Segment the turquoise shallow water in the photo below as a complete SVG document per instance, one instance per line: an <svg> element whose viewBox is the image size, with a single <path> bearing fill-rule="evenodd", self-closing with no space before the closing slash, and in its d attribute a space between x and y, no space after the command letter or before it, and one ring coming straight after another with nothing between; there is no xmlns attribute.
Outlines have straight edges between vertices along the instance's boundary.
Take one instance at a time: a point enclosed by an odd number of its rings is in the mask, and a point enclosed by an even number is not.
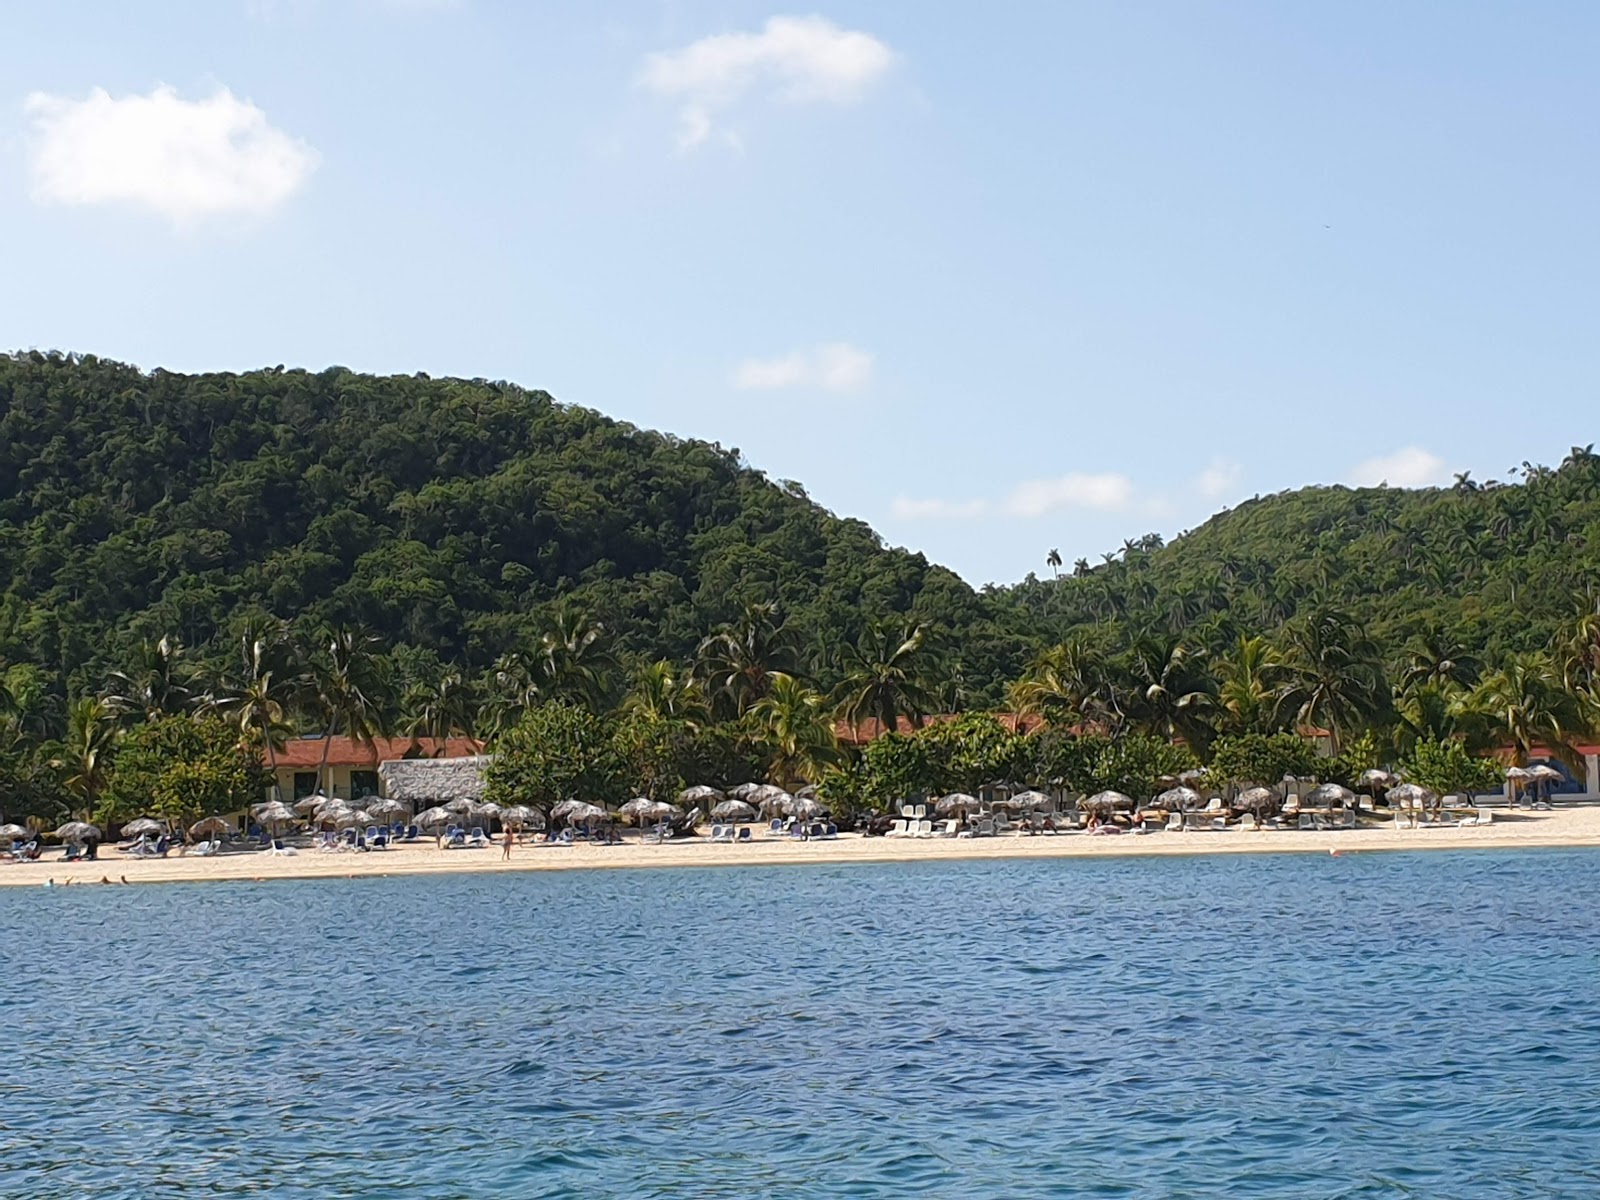
<svg viewBox="0 0 1600 1200"><path fill-rule="evenodd" d="M1280 856L589 873L125 888L0 889L0 1026L10 1045L0 1073L0 1195L13 1196L745 1197L750 1196L1550 1196L1600 1193L1592 1152L1600 1122L1600 896L1592 853Z"/></svg>

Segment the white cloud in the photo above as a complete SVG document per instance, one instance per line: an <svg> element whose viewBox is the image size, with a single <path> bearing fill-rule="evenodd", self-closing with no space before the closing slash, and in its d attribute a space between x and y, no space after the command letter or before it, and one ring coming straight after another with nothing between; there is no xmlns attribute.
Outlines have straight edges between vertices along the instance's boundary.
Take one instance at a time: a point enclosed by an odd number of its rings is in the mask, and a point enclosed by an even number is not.
<svg viewBox="0 0 1600 1200"><path fill-rule="evenodd" d="M842 392L859 390L870 381L874 363L874 355L849 344L840 342L821 344L814 348L771 359L750 359L742 362L735 371L733 381L735 387L747 390L775 390L794 387L815 387L825 391Z"/></svg>
<svg viewBox="0 0 1600 1200"><path fill-rule="evenodd" d="M1444 461L1436 455L1417 447L1408 447L1385 456L1377 456L1363 461L1352 470L1351 477L1358 486L1388 486L1406 488L1435 486L1448 481L1448 473Z"/></svg>
<svg viewBox="0 0 1600 1200"><path fill-rule="evenodd" d="M708 36L678 50L648 55L639 84L658 95L681 103L679 148L690 149L706 141L712 133L716 116L752 93L763 93L785 102L847 104L857 100L890 69L896 56L888 46L868 33L842 29L821 16L773 16L759 33L741 32Z"/></svg>
<svg viewBox="0 0 1600 1200"><path fill-rule="evenodd" d="M222 214L265 215L281 205L300 188L319 160L314 148L270 125L261 109L222 88L205 100L184 101L173 88L162 86L147 94L114 98L98 87L82 100L37 93L28 96L24 109L32 117L31 168L34 198L41 204L125 204L152 210L179 224Z"/></svg>
<svg viewBox="0 0 1600 1200"><path fill-rule="evenodd" d="M1030 481L1018 485L1005 500L1004 509L1011 516L1036 517L1064 508L1086 508L1104 511L1120 511L1129 508L1133 499L1133 483L1127 476L1116 473L1089 474L1071 473L1056 479Z"/></svg>
<svg viewBox="0 0 1600 1200"><path fill-rule="evenodd" d="M900 495L891 502L891 514L895 519L906 520L931 519L962 519L980 516L989 510L987 503L982 500L955 502L936 499L912 499Z"/></svg>
<svg viewBox="0 0 1600 1200"><path fill-rule="evenodd" d="M963 502L898 497L891 503L891 516L901 520L970 518L996 513L1010 517L1035 518L1058 510L1073 508L1106 511L1129 511L1136 508L1133 482L1126 476L1114 473L1095 474L1071 473L1056 479L1028 481L1018 485L998 503L983 499Z"/></svg>
<svg viewBox="0 0 1600 1200"><path fill-rule="evenodd" d="M1217 499L1233 491L1242 480L1243 472L1241 464L1233 460L1220 457L1212 459L1196 480L1196 489L1204 498Z"/></svg>

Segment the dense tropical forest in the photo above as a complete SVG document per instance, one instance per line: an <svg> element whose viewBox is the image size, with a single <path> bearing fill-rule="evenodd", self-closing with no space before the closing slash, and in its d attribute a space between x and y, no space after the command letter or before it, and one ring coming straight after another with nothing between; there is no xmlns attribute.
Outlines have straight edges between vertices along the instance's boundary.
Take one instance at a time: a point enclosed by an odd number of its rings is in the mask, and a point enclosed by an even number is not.
<svg viewBox="0 0 1600 1200"><path fill-rule="evenodd" d="M29 353L0 358L0 811L118 813L139 802L189 814L260 786L246 767L298 733L466 735L527 753L536 742L608 747L607 785L626 790L757 777L822 783L842 808L991 777L1140 788L1202 760L1242 778L1296 765L1306 731L1323 730L1327 776L1398 763L1471 773L1458 754L1545 745L1571 760L1573 740L1592 730L1600 668L1600 459L1584 447L1553 468L1524 464L1510 481L1421 490L1314 488L1254 500L1165 545L1152 534L1093 564L1046 558L1050 576L982 590L810 502L798 483L770 481L724 447L636 429L507 383L282 370L187 376L76 356ZM859 750L849 731L871 721L911 728ZM1030 737L985 713L1028 713Z"/></svg>

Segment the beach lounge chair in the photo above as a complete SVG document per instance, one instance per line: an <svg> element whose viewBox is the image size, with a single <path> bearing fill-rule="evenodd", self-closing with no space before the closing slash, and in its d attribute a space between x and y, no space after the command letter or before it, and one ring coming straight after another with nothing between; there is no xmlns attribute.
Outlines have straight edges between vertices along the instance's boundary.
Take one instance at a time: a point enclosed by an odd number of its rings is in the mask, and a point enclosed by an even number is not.
<svg viewBox="0 0 1600 1200"><path fill-rule="evenodd" d="M380 828L375 837L371 838L369 842L370 848L374 850L386 850L390 843L390 832L386 829Z"/></svg>
<svg viewBox="0 0 1600 1200"><path fill-rule="evenodd" d="M907 803L902 803L900 810L900 815L908 820L914 818L916 814L914 805Z"/></svg>
<svg viewBox="0 0 1600 1200"><path fill-rule="evenodd" d="M916 804L913 816L919 820L927 817L927 806L924 804Z"/></svg>
<svg viewBox="0 0 1600 1200"><path fill-rule="evenodd" d="M768 836L778 836L782 834L784 830L784 821L780 818L773 818L770 822L768 828Z"/></svg>
<svg viewBox="0 0 1600 1200"><path fill-rule="evenodd" d="M975 832L976 836L995 836L996 832L996 824L993 819L985 818L978 822Z"/></svg>
<svg viewBox="0 0 1600 1200"><path fill-rule="evenodd" d="M480 827L474 827L466 840L468 845L474 848L481 848L487 845L489 840L484 830Z"/></svg>
<svg viewBox="0 0 1600 1200"><path fill-rule="evenodd" d="M213 839L208 841L200 842L192 849L191 853L204 857L214 856L220 851L222 843L220 839Z"/></svg>
<svg viewBox="0 0 1600 1200"><path fill-rule="evenodd" d="M274 839L268 852L273 855L278 856L295 856L297 852L294 848L287 846L282 839Z"/></svg>
<svg viewBox="0 0 1600 1200"><path fill-rule="evenodd" d="M737 836L735 840L742 842L749 842L753 840L752 833L748 826L740 826L737 830Z"/></svg>
<svg viewBox="0 0 1600 1200"><path fill-rule="evenodd" d="M910 823L907 819L896 819L885 836L896 837L900 837L907 836Z"/></svg>
<svg viewBox="0 0 1600 1200"><path fill-rule="evenodd" d="M1256 831L1260 829L1260 824L1257 818L1253 812L1246 812L1241 817L1237 828L1242 831Z"/></svg>
<svg viewBox="0 0 1600 1200"><path fill-rule="evenodd" d="M1494 819L1492 811L1485 807L1479 806L1476 812L1476 816L1470 820L1470 823L1480 826L1491 825ZM1469 823L1466 819L1463 824Z"/></svg>
<svg viewBox="0 0 1600 1200"><path fill-rule="evenodd" d="M735 840L734 829L732 825L713 824L709 841L721 843L730 843Z"/></svg>
<svg viewBox="0 0 1600 1200"><path fill-rule="evenodd" d="M1181 812L1173 812L1169 817L1164 828L1166 832L1180 832L1184 830L1185 826L1185 818Z"/></svg>
<svg viewBox="0 0 1600 1200"><path fill-rule="evenodd" d="M960 829L960 820L956 818L950 818L943 822L943 829L939 831L938 836L945 837L956 837Z"/></svg>

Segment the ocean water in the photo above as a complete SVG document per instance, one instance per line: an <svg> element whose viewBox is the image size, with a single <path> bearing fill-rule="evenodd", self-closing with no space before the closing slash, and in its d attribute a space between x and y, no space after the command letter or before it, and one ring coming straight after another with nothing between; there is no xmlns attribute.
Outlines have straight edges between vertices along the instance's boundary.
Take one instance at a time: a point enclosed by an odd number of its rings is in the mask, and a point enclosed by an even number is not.
<svg viewBox="0 0 1600 1200"><path fill-rule="evenodd" d="M281 1196L285 1197L1554 1196L1600 1194L1600 896L1593 853L1282 856L597 872L169 886L0 889L0 1194L9 1197Z"/></svg>

